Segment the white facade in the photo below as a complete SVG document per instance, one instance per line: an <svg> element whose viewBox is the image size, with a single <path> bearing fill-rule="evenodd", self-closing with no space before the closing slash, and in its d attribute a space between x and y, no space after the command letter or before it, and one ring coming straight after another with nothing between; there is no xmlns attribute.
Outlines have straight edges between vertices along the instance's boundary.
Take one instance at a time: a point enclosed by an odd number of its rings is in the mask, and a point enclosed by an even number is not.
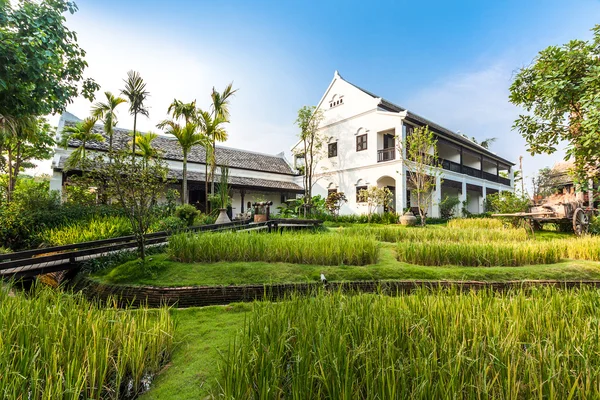
<svg viewBox="0 0 600 400"><path fill-rule="evenodd" d="M416 202L406 182L406 168L395 145L400 139L405 140L406 130L416 126L428 124L438 138L438 155L444 162L428 215L432 217L439 217L439 202L446 196L458 196L461 202L466 202L469 213L483 213L485 197L489 191L513 191L512 163L493 154L467 139L438 126L345 81L336 71L333 79L317 107L325 114L320 129L328 143L337 143L337 156L328 157L327 145L324 146L324 153L317 167L316 183L313 188L313 195L327 196L330 189L345 193L349 201L340 209L340 214L363 214L367 212L367 205L356 201L357 187L371 186L388 187L395 193L394 204L396 210L401 211L409 205L415 206ZM366 135L366 149L358 145L357 137ZM297 153L300 148L299 142L291 151ZM505 170L508 178L500 175L501 168ZM301 178L296 178L296 183L303 185Z"/></svg>

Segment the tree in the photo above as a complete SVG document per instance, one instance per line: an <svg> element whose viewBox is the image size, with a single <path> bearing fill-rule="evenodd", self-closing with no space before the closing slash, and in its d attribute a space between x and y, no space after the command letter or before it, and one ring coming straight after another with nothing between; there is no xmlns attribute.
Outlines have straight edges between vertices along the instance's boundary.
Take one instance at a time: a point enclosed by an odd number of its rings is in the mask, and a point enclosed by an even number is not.
<svg viewBox="0 0 600 400"><path fill-rule="evenodd" d="M318 128L324 117L322 110L318 109L314 106L304 106L298 111L298 115L296 122L300 129L299 138L302 143L302 148L295 154L302 157L304 162L304 190L305 188L304 202L306 206L310 207L312 203L312 190L315 182L314 179L318 163L323 158L323 148L325 141L325 136L320 132Z"/></svg>
<svg viewBox="0 0 600 400"><path fill-rule="evenodd" d="M216 166L215 138L218 140L226 138L227 134L222 125L223 123L227 122L223 116L216 116L212 113L207 112L202 110L198 110L197 117L197 121L200 128L203 133L209 140L203 144L199 143L205 148L206 154L205 170L206 174L205 185L205 190L207 194L206 198L206 202L205 206L208 213L209 208L208 183L213 177L209 178L208 171L208 165L211 164L211 177L214 171L212 166Z"/></svg>
<svg viewBox="0 0 600 400"><path fill-rule="evenodd" d="M61 145L66 148L68 147L70 141L79 141L79 146L69 156L65 164L66 169L80 168L83 172L87 170L86 146L89 141L103 142L104 138L101 134L93 132L94 127L97 120L93 117L88 117L82 121L70 126L65 126L62 132L62 136Z"/></svg>
<svg viewBox="0 0 600 400"><path fill-rule="evenodd" d="M214 121L222 121L219 123L225 123L229 122L230 113L229 112L229 106L230 98L235 95L238 89L232 89L233 81L221 92L216 91L214 87L213 87L211 95L212 103L211 107L212 109L212 116ZM213 130L212 136L208 136L212 139L212 158L210 175L211 183L211 195L214 194L214 173L217 165L216 154L216 141L222 142L227 140L227 133L224 128L222 129L217 129Z"/></svg>
<svg viewBox="0 0 600 400"><path fill-rule="evenodd" d="M144 262L146 255L146 236L154 219L153 209L155 200L164 190L168 182L167 177L168 168L161 158L150 158L140 166L131 158L129 153L125 151L119 151L114 154L113 162L106 165L98 172L107 183L107 190L110 197L117 200L131 224L138 247L139 256Z"/></svg>
<svg viewBox="0 0 600 400"><path fill-rule="evenodd" d="M556 181L555 177L551 168L546 167L539 170L536 176L532 178L533 197L534 201L541 199L550 195L555 191L556 187Z"/></svg>
<svg viewBox="0 0 600 400"><path fill-rule="evenodd" d="M19 1L17 6L12 7L10 2L2 1L0 12L0 115L18 118L33 116L40 116L64 111L67 104L80 94L93 101L94 92L100 88L92 79L83 79L83 74L87 64L84 58L85 52L77 43L76 34L65 27L65 12L72 14L78 10L74 2L67 0L42 0L38 1Z"/></svg>
<svg viewBox="0 0 600 400"><path fill-rule="evenodd" d="M329 193L325 202L325 207L332 215L336 217L339 215L339 211L342 205L348 201L346 196L345 196L344 192L336 192L338 191Z"/></svg>
<svg viewBox="0 0 600 400"><path fill-rule="evenodd" d="M600 123L600 24L592 29L595 38L591 41L573 40L561 46L551 46L539 52L532 64L519 70L510 88L510 100L513 104L523 107L527 113L520 115L515 121L513 128L518 130L527 142L530 155L557 152L557 147L563 140L568 143L565 159L574 159L574 178L580 185L585 186L588 180L598 174L598 167L600 163L600 136L597 129Z"/></svg>
<svg viewBox="0 0 600 400"><path fill-rule="evenodd" d="M118 122L116 112L116 107L121 104L127 102L126 100L120 97L115 97L112 93L108 91L104 93L106 98L106 102L97 102L92 109L92 116L103 121L105 133L108 135L109 141L109 158L112 158L113 146L113 137L114 129Z"/></svg>
<svg viewBox="0 0 600 400"><path fill-rule="evenodd" d="M372 215L379 207L383 207L387 205L392 201L393 195L387 187L383 187L379 188L376 186L372 186L367 189L363 189L359 191L359 201L367 203L367 210L368 220L370 224Z"/></svg>
<svg viewBox="0 0 600 400"><path fill-rule="evenodd" d="M194 122L187 122L183 126L173 120L165 120L158 125L158 127L162 128L166 127L166 133L174 136L177 140L182 149L183 158L182 185L182 203L187 205L189 196L187 188L187 162L189 153L192 147L198 145L204 146L205 148L210 146L210 141L207 135L204 134L199 131L199 126Z"/></svg>
<svg viewBox="0 0 600 400"><path fill-rule="evenodd" d="M129 105L129 113L134 116L132 149L132 157L135 161L135 155L137 120L137 115L140 114L148 117L149 113L148 108L143 105L150 93L146 89L146 84L143 80L138 72L130 70L128 73L128 77L125 81L125 88L120 92L128 99Z"/></svg>
<svg viewBox="0 0 600 400"><path fill-rule="evenodd" d="M53 147L55 143L51 127L44 118L34 117L26 117L5 119L4 123L0 124L0 171L4 171L7 175L6 184L6 199L9 203L12 199L12 195L16 186L18 176L21 171L27 168L35 168L35 160L43 160L51 158Z"/></svg>
<svg viewBox="0 0 600 400"><path fill-rule="evenodd" d="M159 136L156 134L151 132L147 132L147 133L136 136L137 145L136 154L142 157L143 167L147 167L150 159L155 158L159 156L159 152L156 148L152 146L152 142Z"/></svg>
<svg viewBox="0 0 600 400"><path fill-rule="evenodd" d="M441 176L441 170L437 153L437 140L433 132L430 131L428 126L415 128L412 134L408 136L404 142L398 141L398 148L399 154L403 157L402 145L407 152L404 161L407 172L407 179L410 186L411 193L415 194L417 198L417 205L421 219L421 225L425 226L428 209L433 202L433 191L435 188L437 177Z"/></svg>

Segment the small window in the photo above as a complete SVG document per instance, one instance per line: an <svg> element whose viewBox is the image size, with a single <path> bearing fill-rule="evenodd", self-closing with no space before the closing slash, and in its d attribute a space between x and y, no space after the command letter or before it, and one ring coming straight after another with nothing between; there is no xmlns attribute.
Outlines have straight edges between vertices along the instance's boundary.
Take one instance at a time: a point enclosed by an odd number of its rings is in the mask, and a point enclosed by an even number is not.
<svg viewBox="0 0 600 400"><path fill-rule="evenodd" d="M336 157L337 155L337 142L333 142L335 143L329 143L328 146L328 156L329 158Z"/></svg>
<svg viewBox="0 0 600 400"><path fill-rule="evenodd" d="M360 200L360 195L361 190L367 190L367 186L357 186L356 189L356 202L358 203L365 202Z"/></svg>
<svg viewBox="0 0 600 400"><path fill-rule="evenodd" d="M357 136L356 141L356 151L362 151L367 149L367 134L365 134Z"/></svg>

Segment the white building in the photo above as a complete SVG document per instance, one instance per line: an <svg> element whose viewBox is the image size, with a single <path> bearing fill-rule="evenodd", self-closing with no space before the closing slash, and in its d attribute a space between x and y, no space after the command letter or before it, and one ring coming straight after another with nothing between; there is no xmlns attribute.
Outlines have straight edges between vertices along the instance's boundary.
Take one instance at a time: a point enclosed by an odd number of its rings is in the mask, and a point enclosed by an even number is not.
<svg viewBox="0 0 600 400"><path fill-rule="evenodd" d="M437 138L438 154L443 170L438 180L433 197L433 204L428 213L430 217L439 217L439 202L446 196L457 196L463 202L467 202L468 211L475 214L483 212L486 195L495 192L513 190L513 163L491 152L459 134L455 133L346 81L337 72L318 105L318 109L323 111L324 119L320 127L328 141L323 158L317 166L317 179L312 194L326 196L332 191L344 192L349 201L340 210L340 214L362 214L367 212L367 205L356 200L358 191L370 186L387 187L394 193L393 203L398 211L417 204L406 179L406 169L395 143L401 137L403 141L415 127L427 125ZM296 149L301 147L299 142L292 150ZM296 183L303 184L297 179Z"/></svg>
<svg viewBox="0 0 600 400"><path fill-rule="evenodd" d="M296 182L298 174L282 154L272 155L220 146L216 146L216 157L218 164L229 166L229 184L232 189L232 215L248 212L252 203L258 201L273 201L273 210L287 200L304 192ZM188 182L189 202L204 211L205 197L205 149L200 146L194 146L188 156ZM174 137L167 135L161 135L152 142L153 146L162 152L162 156L169 168L169 177L176 181L171 187L180 191L183 165L181 148ZM53 173L50 184L50 189L62 193L69 175L81 173L75 170L65 171L64 166L69 155L81 144L77 141L70 141L67 148L56 147L52 163ZM131 140L131 131L115 127L113 137L115 149L129 148ZM88 142L85 147L93 152L106 153L108 149L108 140L101 125L96 125L93 131L106 137L104 142ZM66 111L59 120L58 133L58 141L64 126L77 123L82 120ZM217 167L215 181L220 182L219 170Z"/></svg>

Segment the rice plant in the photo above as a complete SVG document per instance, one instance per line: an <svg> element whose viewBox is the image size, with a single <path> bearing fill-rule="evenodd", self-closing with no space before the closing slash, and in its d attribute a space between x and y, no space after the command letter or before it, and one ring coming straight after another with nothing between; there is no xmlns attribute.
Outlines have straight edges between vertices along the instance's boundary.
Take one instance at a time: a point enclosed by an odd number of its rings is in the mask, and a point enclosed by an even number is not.
<svg viewBox="0 0 600 400"><path fill-rule="evenodd" d="M56 228L53 228L42 231L39 235L40 240L45 244L49 246L57 246L118 237L130 235L132 232L130 221L125 217L119 216L102 216L95 217L90 220L80 221Z"/></svg>
<svg viewBox="0 0 600 400"><path fill-rule="evenodd" d="M315 298L294 297L283 303L256 303L244 329L231 346L220 367L219 396L228 399L472 399L542 399L600 398L600 334L598 328L598 315L600 311L600 291L593 289L563 291L549 288L500 294L488 292L422 291L405 296L321 294Z"/></svg>
<svg viewBox="0 0 600 400"><path fill-rule="evenodd" d="M379 250L377 241L370 237L348 236L325 234L287 233L276 235L242 232L225 232L223 233L204 233L200 234L184 233L172 236L169 240L169 253L172 259L182 262L254 261L281 262L304 264L327 265L363 265L376 263Z"/></svg>
<svg viewBox="0 0 600 400"><path fill-rule="evenodd" d="M470 266L515 266L556 263L560 260L564 250L552 242L468 242L452 242L440 240L431 241L421 242L402 241L397 243L397 260L404 262L420 265L435 266L447 265Z"/></svg>
<svg viewBox="0 0 600 400"><path fill-rule="evenodd" d="M0 398L7 399L106 399L131 398L141 391L153 375L157 373L170 357L173 345L174 324L167 309L149 310L121 310L111 303L102 308L88 302L80 295L74 295L47 288L37 288L30 298L19 292L12 294L0 286Z"/></svg>
<svg viewBox="0 0 600 400"><path fill-rule="evenodd" d="M410 228L398 226L355 226L347 228L340 228L339 232L349 235L373 235L377 240L386 242L409 241L422 241L441 240L454 242L473 241L525 241L529 239L527 232L523 229L513 229L507 228L491 229L469 228L433 227L414 227Z"/></svg>
<svg viewBox="0 0 600 400"><path fill-rule="evenodd" d="M456 219L452 219L448 222L447 227L454 229L472 228L481 229L503 229L503 224L502 220L498 219L490 218L458 218Z"/></svg>
<svg viewBox="0 0 600 400"><path fill-rule="evenodd" d="M585 236L576 238L557 240L553 241L557 247L561 248L563 253L563 257L571 259L595 261L600 261L600 237L594 236Z"/></svg>

